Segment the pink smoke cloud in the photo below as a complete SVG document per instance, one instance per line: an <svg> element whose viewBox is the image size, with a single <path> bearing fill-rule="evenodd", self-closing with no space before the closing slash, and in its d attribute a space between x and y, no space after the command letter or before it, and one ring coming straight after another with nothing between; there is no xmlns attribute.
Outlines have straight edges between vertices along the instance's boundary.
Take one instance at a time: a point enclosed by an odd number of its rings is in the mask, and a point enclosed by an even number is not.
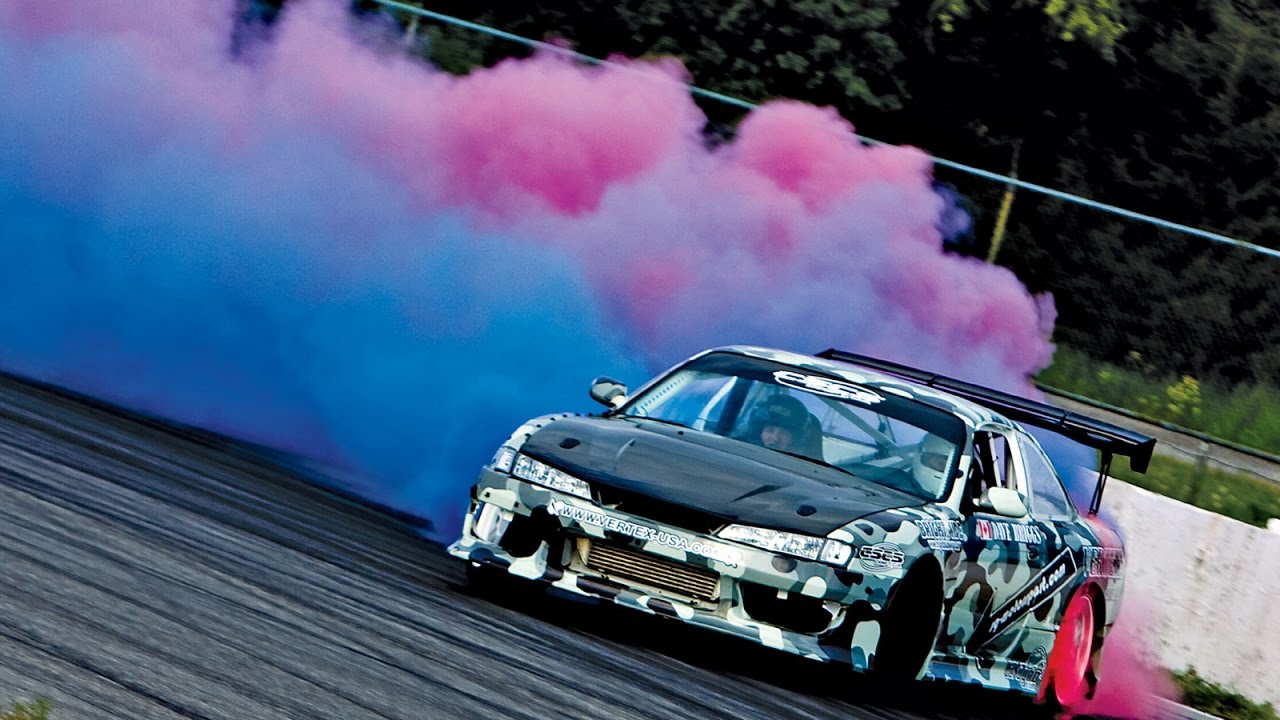
<svg viewBox="0 0 1280 720"><path fill-rule="evenodd" d="M1025 390L1025 377L1047 363L1052 353L1038 306L1011 272L942 253L939 230L943 201L932 189L929 160L914 148L864 147L852 138L852 126L832 111L788 101L769 104L744 118L734 143L712 150L698 136L705 119L680 84L685 72L673 61L625 62L625 68L586 67L552 56L507 62L455 79L393 53L373 50L351 33L334 4L292 3L272 43L241 88L210 79L209 102L188 101L206 116L232 115L222 123L228 142L254 132L300 125L323 129L411 192L423 211L460 210L485 230L516 235L578 256L604 305L655 366L712 343L770 343L807 351L832 345L888 355L1010 389Z"/></svg>
<svg viewBox="0 0 1280 720"><path fill-rule="evenodd" d="M603 194L613 185L631 181L666 158L688 151L704 122L682 86L683 70L674 60L642 65L619 60L649 80L616 69L586 68L548 57L529 62L507 61L453 85L442 103L452 110L442 117L439 129L440 161L449 169L450 199L496 212L521 212L520 196L542 199L555 212L573 216L595 210Z"/></svg>
<svg viewBox="0 0 1280 720"><path fill-rule="evenodd" d="M931 163L923 153L910 148L866 147L855 141L852 126L831 108L818 108L795 101L777 101L769 104L767 112L754 113L743 121L733 149L737 164L770 180L777 189L798 196L811 211L827 209L830 204L854 188L876 182L883 182L902 187L916 187L921 178L931 175Z"/></svg>
<svg viewBox="0 0 1280 720"><path fill-rule="evenodd" d="M1179 693L1169 673L1156 662L1154 651L1146 640L1154 631L1151 619L1155 617L1153 600L1129 592L1125 598L1116 624L1106 642L1099 672L1099 683L1094 698L1081 709L1081 714L1130 720L1154 720L1160 716L1159 699L1177 700Z"/></svg>

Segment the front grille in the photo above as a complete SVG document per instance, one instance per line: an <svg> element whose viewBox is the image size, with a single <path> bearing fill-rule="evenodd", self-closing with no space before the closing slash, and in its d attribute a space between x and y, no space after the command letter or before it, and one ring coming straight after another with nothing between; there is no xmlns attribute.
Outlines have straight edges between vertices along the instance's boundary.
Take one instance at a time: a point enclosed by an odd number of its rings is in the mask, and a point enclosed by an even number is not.
<svg viewBox="0 0 1280 720"><path fill-rule="evenodd" d="M585 542L582 551L583 559L587 567L610 578L629 580L687 597L704 601L714 600L717 594L719 576L713 572L617 546L593 542Z"/></svg>

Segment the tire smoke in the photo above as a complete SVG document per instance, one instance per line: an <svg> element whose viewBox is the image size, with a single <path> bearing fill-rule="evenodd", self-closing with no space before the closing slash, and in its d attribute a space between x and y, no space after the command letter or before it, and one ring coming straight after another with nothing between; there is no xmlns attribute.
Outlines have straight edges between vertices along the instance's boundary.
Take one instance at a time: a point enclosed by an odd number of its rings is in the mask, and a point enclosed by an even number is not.
<svg viewBox="0 0 1280 720"><path fill-rule="evenodd" d="M770 103L743 119L734 141L711 149L700 134L706 120L683 87L684 71L675 61L625 62L627 69L589 68L548 56L507 62L457 78L405 57L333 2L292 2L265 42L232 53L233 3L103 0L66 12L35 0L12 0L0 9L0 192L0 366L174 419L354 467L370 477L377 499L429 517L447 537L477 467L518 421L543 412L591 409L584 393L591 376L608 373L634 383L691 352L726 342L772 345L810 353L832 345L933 368L1006 389L1026 391L1026 378L1050 358L1044 307L1007 270L943 252L940 225L955 225L954 209L934 191L927 157L911 148L861 147L835 112L789 101Z"/></svg>

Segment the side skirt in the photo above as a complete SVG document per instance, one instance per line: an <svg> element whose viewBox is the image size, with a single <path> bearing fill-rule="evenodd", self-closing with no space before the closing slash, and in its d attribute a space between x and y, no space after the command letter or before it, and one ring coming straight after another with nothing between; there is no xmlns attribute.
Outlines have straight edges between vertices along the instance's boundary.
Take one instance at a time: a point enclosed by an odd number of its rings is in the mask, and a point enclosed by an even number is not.
<svg viewBox="0 0 1280 720"><path fill-rule="evenodd" d="M926 665L924 678L945 682L956 682L975 685L994 690L1014 691L1033 698L1037 697L1048 656L1042 659L1034 658L1032 662L1013 661L1002 658L979 658L972 656L943 655L935 652Z"/></svg>

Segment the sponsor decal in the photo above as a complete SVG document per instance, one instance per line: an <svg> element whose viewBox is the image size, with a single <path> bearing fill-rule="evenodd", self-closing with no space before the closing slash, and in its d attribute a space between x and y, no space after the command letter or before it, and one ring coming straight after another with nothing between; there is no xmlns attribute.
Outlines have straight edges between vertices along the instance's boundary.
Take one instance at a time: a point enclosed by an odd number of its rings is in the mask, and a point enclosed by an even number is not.
<svg viewBox="0 0 1280 720"><path fill-rule="evenodd" d="M978 519L976 523L975 532L979 540L1013 542L1029 544L1044 544L1045 537L1041 529L1034 525L1019 523L1010 523Z"/></svg>
<svg viewBox="0 0 1280 720"><path fill-rule="evenodd" d="M888 569L896 569L901 568L905 560L905 556L900 547L892 543L883 542L872 545L865 545L860 548L858 554L863 568L869 571L882 571Z"/></svg>
<svg viewBox="0 0 1280 720"><path fill-rule="evenodd" d="M1122 569L1124 561L1124 551L1117 548L1108 548L1093 546L1085 546L1083 550L1083 562L1091 577L1100 578L1118 578L1122 576Z"/></svg>
<svg viewBox="0 0 1280 720"><path fill-rule="evenodd" d="M1020 619L1051 598L1073 578L1077 569L1074 557L1069 549L1065 549L1000 607L986 616L975 630L972 643L976 647L984 646L1012 626Z"/></svg>
<svg viewBox="0 0 1280 720"><path fill-rule="evenodd" d="M814 393L852 401L864 404L876 404L884 401L884 397L871 389L858 385L819 376L814 376L792 371L780 370L774 372L774 378L780 384Z"/></svg>
<svg viewBox="0 0 1280 720"><path fill-rule="evenodd" d="M1006 677L1029 685L1038 687L1041 683L1047 662L1048 654L1045 648L1042 646L1035 649L1026 662L1014 661L1008 662L1005 668Z"/></svg>
<svg viewBox="0 0 1280 720"><path fill-rule="evenodd" d="M955 551L961 549L966 536L963 524L958 520L924 519L914 521L920 533L920 538L927 547L943 551Z"/></svg>
<svg viewBox="0 0 1280 720"><path fill-rule="evenodd" d="M551 515L570 519L582 524L591 525L647 542L653 542L682 550L690 554L704 557L718 561L730 567L737 567L742 561L742 554L734 549L685 537L659 528L629 521L591 509L578 507L554 498L547 504L547 510Z"/></svg>

